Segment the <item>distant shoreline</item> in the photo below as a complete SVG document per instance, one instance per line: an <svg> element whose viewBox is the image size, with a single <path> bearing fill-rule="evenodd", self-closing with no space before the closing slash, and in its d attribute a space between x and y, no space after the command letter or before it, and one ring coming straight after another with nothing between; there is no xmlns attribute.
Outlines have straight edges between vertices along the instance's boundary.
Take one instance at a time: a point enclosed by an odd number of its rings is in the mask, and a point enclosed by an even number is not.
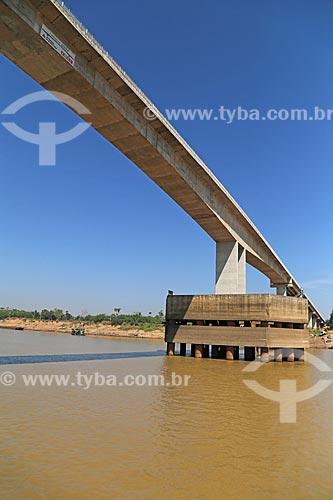
<svg viewBox="0 0 333 500"><path fill-rule="evenodd" d="M133 327L126 327L126 329L119 326L114 326L106 324L85 324L81 322L67 321L30 320L26 319L11 318L11 319L2 320L0 324L0 329L8 330L23 329L23 331L33 331L60 334L71 334L72 328L84 328L86 336L113 337L135 338L163 340L164 338L164 331L158 329L150 331L146 331Z"/></svg>
<svg viewBox="0 0 333 500"><path fill-rule="evenodd" d="M9 318L0 322L0 329L8 330L23 329L23 331L54 333L55 334L71 334L72 328L84 328L86 336L109 338L130 338L154 340L164 340L164 331L161 329L146 331L133 327L115 326L103 323L87 323L76 321L58 321ZM320 337L309 337L310 348L327 349L331 344L326 344L327 335Z"/></svg>

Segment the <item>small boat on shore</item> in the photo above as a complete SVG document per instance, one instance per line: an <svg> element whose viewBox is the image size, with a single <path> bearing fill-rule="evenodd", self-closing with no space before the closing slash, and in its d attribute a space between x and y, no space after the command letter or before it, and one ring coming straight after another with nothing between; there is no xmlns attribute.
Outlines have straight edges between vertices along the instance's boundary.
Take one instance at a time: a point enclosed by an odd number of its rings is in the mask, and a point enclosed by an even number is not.
<svg viewBox="0 0 333 500"><path fill-rule="evenodd" d="M23 326L18 326L14 328L16 329L15 330L21 331L25 329L24 328Z"/></svg>
<svg viewBox="0 0 333 500"><path fill-rule="evenodd" d="M71 334L71 335L84 336L85 336L85 330L82 328L73 328Z"/></svg>

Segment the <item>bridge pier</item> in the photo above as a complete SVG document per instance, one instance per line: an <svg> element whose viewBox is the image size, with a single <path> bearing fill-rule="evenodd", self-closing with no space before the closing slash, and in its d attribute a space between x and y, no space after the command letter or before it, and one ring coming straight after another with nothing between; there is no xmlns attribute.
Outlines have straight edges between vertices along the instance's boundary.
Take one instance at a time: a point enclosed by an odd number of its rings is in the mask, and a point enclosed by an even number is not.
<svg viewBox="0 0 333 500"><path fill-rule="evenodd" d="M204 347L203 344L195 344L194 357L197 358L202 358L203 356Z"/></svg>
<svg viewBox="0 0 333 500"><path fill-rule="evenodd" d="M283 348L283 359L286 361L290 362L294 362L295 358L294 349L289 348L285 348L284 350Z"/></svg>
<svg viewBox="0 0 333 500"><path fill-rule="evenodd" d="M308 328L313 329L319 329L321 325L320 319L318 318L316 314L312 313L312 312L310 309L309 312Z"/></svg>
<svg viewBox="0 0 333 500"><path fill-rule="evenodd" d="M225 359L228 360L239 360L239 346L226 346L226 355Z"/></svg>
<svg viewBox="0 0 333 500"><path fill-rule="evenodd" d="M173 342L167 342L167 355L170 356L174 356L175 352L175 343Z"/></svg>
<svg viewBox="0 0 333 500"><path fill-rule="evenodd" d="M275 283L271 281L270 286L272 288L276 288L276 294L282 296L288 296L288 288L293 286L291 281L283 283Z"/></svg>
<svg viewBox="0 0 333 500"><path fill-rule="evenodd" d="M226 360L234 360L234 347L232 346L226 346Z"/></svg>
<svg viewBox="0 0 333 500"><path fill-rule="evenodd" d="M281 348L275 348L274 351L274 358L275 362L282 362L283 360L283 349Z"/></svg>
<svg viewBox="0 0 333 500"><path fill-rule="evenodd" d="M294 350L295 358L296 361L299 361L304 362L305 358L305 355L304 348L298 348Z"/></svg>
<svg viewBox="0 0 333 500"><path fill-rule="evenodd" d="M266 361L266 362L269 361L269 348L267 347L261 347L261 360Z"/></svg>
<svg viewBox="0 0 333 500"><path fill-rule="evenodd" d="M216 243L216 294L246 294L246 250L236 241L222 241Z"/></svg>
<svg viewBox="0 0 333 500"><path fill-rule="evenodd" d="M165 340L167 344L167 351L170 356L175 355L175 343L180 344L180 355L186 356L186 344L191 344L191 356L199 358L204 358L208 357L231 360L239 359L239 351L240 347L244 348L244 360L249 361L255 360L258 349L263 362L269 361L269 348L274 349L274 357L277 362L284 360L304 359L303 354L304 347L309 347L309 340L307 331L304 327L308 317L308 302L304 298L280 297L273 295L223 294L200 295L194 296L169 294L167 298ZM299 354L293 351L298 348L302 349ZM290 350L286 348L292 346Z"/></svg>

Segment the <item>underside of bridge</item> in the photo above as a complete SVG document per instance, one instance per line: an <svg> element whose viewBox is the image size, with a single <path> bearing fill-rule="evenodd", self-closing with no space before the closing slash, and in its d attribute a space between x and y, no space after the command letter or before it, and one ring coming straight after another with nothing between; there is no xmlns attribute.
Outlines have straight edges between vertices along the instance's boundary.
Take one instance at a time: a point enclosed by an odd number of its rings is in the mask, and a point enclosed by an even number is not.
<svg viewBox="0 0 333 500"><path fill-rule="evenodd" d="M270 279L271 285L283 299L303 297L309 309L305 323L312 327L318 327L324 319L282 262L249 218L209 169L152 103L64 5L56 0L0 0L0 44L1 52L46 89L52 92L60 92L84 105L91 113L80 116L90 122L92 127L130 159L198 223L216 241L216 295L246 295L246 263L252 265ZM154 113L155 119L147 121L145 109ZM259 321L260 318L250 317L245 321ZM231 322L241 320L237 315Z"/></svg>

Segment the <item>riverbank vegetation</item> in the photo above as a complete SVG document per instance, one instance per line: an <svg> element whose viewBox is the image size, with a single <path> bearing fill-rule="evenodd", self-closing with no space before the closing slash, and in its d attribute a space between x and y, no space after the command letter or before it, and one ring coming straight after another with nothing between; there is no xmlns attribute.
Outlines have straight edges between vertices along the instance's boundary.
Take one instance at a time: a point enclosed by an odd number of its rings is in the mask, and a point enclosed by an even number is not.
<svg viewBox="0 0 333 500"><path fill-rule="evenodd" d="M74 324L81 323L85 325L103 324L107 325L120 327L125 330L133 328L136 328L147 332L162 328L164 320L164 314L162 310L156 315L149 314L143 316L141 312L137 312L130 314L121 314L121 308L115 308L115 312L111 314L107 314L103 313L95 315L87 314L83 314L75 316L68 311L64 311L61 309L57 309L50 310L44 309L40 311L28 311L16 309L0 308L0 321L11 319L29 320L44 321L69 322Z"/></svg>

